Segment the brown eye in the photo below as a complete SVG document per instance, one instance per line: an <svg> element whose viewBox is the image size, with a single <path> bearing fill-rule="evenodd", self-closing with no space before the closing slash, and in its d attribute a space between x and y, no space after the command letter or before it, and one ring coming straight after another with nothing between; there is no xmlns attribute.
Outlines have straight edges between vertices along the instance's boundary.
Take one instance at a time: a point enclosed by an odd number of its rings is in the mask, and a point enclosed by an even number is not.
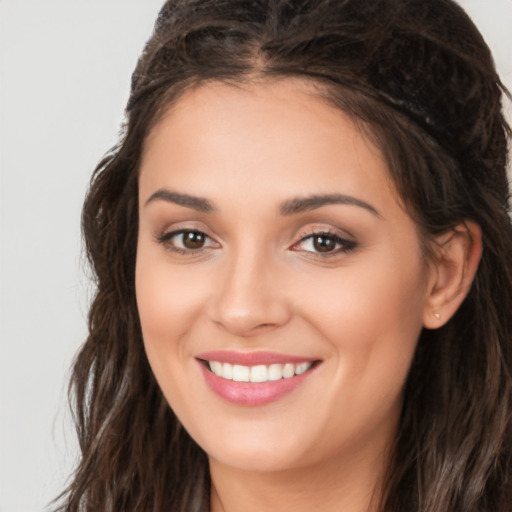
<svg viewBox="0 0 512 512"><path fill-rule="evenodd" d="M219 248L219 244L205 233L197 230L191 230L184 229L165 233L156 239L157 241L168 249L175 252L183 254L191 254L195 252L199 253L201 250L211 248Z"/></svg>
<svg viewBox="0 0 512 512"><path fill-rule="evenodd" d="M323 253L332 251L336 249L337 245L337 241L332 236L322 235L314 236L312 241L314 249L318 252Z"/></svg>
<svg viewBox="0 0 512 512"><path fill-rule="evenodd" d="M350 240L343 238L336 234L327 232L318 232L304 237L299 243L294 246L294 250L299 250L306 253L329 256L343 253L347 253L354 249L357 245L355 241Z"/></svg>
<svg viewBox="0 0 512 512"><path fill-rule="evenodd" d="M182 238L182 243L185 248L195 250L193 249L198 249L202 248L205 244L206 238L205 234L197 231L187 231L182 234L183 240Z"/></svg>

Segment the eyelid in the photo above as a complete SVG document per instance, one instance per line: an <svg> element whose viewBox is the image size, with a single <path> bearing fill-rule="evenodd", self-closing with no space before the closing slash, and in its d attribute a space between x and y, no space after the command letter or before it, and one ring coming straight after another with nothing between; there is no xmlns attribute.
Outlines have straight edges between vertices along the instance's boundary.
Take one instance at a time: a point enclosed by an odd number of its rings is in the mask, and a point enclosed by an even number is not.
<svg viewBox="0 0 512 512"><path fill-rule="evenodd" d="M174 222L166 223L155 227L154 236L157 240L170 235L182 232L197 232L202 233L212 239L216 240L218 238L212 232L210 228L202 222L200 222L193 220L187 220L185 219Z"/></svg>

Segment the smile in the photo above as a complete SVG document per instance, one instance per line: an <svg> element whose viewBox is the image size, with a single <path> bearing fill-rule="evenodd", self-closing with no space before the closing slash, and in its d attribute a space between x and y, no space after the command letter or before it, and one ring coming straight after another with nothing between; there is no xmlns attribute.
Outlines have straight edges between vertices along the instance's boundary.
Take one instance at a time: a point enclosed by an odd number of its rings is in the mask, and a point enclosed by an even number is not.
<svg viewBox="0 0 512 512"><path fill-rule="evenodd" d="M208 387L218 396L229 403L240 406L260 406L276 401L287 395L300 386L312 375L320 364L321 360L267 352L245 353L226 351L215 351L196 356Z"/></svg>
<svg viewBox="0 0 512 512"><path fill-rule="evenodd" d="M208 361L208 365L211 371L217 376L227 380L231 380L235 382L243 382L260 383L285 379L289 379L297 375L301 375L312 367L313 362L305 362L297 364L292 363L248 366L240 365L217 361Z"/></svg>

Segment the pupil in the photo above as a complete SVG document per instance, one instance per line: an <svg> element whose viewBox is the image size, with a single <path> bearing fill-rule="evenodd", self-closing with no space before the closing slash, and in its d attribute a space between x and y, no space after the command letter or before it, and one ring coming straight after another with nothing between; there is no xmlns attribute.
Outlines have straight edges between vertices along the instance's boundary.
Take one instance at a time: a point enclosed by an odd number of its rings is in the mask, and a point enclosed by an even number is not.
<svg viewBox="0 0 512 512"><path fill-rule="evenodd" d="M318 236L314 238L313 244L316 251L321 252L327 252L331 251L335 248L336 244L335 240L331 238L324 236Z"/></svg>
<svg viewBox="0 0 512 512"><path fill-rule="evenodd" d="M184 236L183 243L186 248L191 249L196 249L200 248L204 245L205 239L204 234L197 232L187 232Z"/></svg>

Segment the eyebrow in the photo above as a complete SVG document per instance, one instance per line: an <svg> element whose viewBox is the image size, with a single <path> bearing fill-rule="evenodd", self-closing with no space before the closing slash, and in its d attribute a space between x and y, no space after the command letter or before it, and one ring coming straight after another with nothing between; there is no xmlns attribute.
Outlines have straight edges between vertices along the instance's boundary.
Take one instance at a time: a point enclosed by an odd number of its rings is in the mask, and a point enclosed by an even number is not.
<svg viewBox="0 0 512 512"><path fill-rule="evenodd" d="M145 204L145 206L154 201L161 200L196 210L201 212L210 213L215 210L210 201L204 198L193 196L164 189L159 189L151 195Z"/></svg>
<svg viewBox="0 0 512 512"><path fill-rule="evenodd" d="M363 208L367 210L377 217L381 217L381 216L377 209L370 204L366 202L351 196L340 194L327 194L323 195L316 195L296 198L288 200L281 204L280 209L280 214L286 216L316 209L328 205L338 204L355 206Z"/></svg>
<svg viewBox="0 0 512 512"><path fill-rule="evenodd" d="M326 194L322 195L316 195L294 198L281 203L279 210L281 215L288 216L320 208L324 206L338 204L355 206L363 208L379 218L381 216L377 209L368 203L354 197L342 194ZM155 200L161 200L206 213L211 213L216 210L210 201L207 199L187 194L180 193L166 189L159 189L151 195L144 205L146 206Z"/></svg>

